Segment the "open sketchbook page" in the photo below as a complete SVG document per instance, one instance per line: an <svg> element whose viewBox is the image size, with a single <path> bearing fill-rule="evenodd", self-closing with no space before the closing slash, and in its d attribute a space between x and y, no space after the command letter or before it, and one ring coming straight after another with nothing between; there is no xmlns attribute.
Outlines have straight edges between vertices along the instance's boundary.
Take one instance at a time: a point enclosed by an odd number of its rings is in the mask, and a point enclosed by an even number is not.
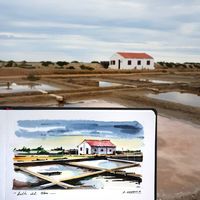
<svg viewBox="0 0 200 200"><path fill-rule="evenodd" d="M75 200L80 198L85 199L95 198L96 199L110 199L111 197L116 199L155 200L155 144L156 118L155 113L151 110L131 110L123 109L109 110L89 109L75 110L15 110L1 111L2 115L8 116L1 118L1 126L5 127L4 130L5 134L2 141L6 148L5 157L5 164L6 170L1 190L5 197L1 196L3 200L24 200L31 199L44 200L62 199L66 198Z"/></svg>

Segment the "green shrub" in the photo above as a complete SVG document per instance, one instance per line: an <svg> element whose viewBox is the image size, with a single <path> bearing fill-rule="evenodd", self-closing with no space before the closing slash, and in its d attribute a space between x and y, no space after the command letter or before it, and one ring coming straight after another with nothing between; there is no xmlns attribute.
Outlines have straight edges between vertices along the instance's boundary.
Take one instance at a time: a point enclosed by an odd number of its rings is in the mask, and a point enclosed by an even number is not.
<svg viewBox="0 0 200 200"><path fill-rule="evenodd" d="M109 65L109 61L101 61L100 64L106 69L108 69Z"/></svg>
<svg viewBox="0 0 200 200"><path fill-rule="evenodd" d="M171 63L169 63L167 62L165 63L166 67L171 68L174 66L174 63L169 62Z"/></svg>
<svg viewBox="0 0 200 200"><path fill-rule="evenodd" d="M80 63L77 61L73 61L70 63Z"/></svg>
<svg viewBox="0 0 200 200"><path fill-rule="evenodd" d="M40 78L35 75L36 74L31 73L27 75L27 80L32 81L36 81L40 79Z"/></svg>
<svg viewBox="0 0 200 200"><path fill-rule="evenodd" d="M79 67L83 70L94 70L94 68L88 66L82 65Z"/></svg>
<svg viewBox="0 0 200 200"><path fill-rule="evenodd" d="M17 63L12 60L11 60L7 62L5 66L6 67L16 67L17 65Z"/></svg>
<svg viewBox="0 0 200 200"><path fill-rule="evenodd" d="M50 64L55 64L53 62L49 61L43 61L41 62L42 66L48 67Z"/></svg>
<svg viewBox="0 0 200 200"><path fill-rule="evenodd" d="M69 64L69 62L63 61L60 61L56 62L56 64L62 67L63 66Z"/></svg>
<svg viewBox="0 0 200 200"><path fill-rule="evenodd" d="M76 68L73 66L68 66L70 67L66 67L66 69L69 69L74 70Z"/></svg>
<svg viewBox="0 0 200 200"><path fill-rule="evenodd" d="M100 63L97 61L91 61L91 63L98 64Z"/></svg>

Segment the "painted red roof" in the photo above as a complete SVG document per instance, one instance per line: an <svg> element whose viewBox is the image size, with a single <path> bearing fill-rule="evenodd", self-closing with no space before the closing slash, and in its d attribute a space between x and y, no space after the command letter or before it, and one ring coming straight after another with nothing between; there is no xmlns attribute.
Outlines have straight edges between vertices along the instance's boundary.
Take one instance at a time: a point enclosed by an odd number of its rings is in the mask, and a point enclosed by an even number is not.
<svg viewBox="0 0 200 200"><path fill-rule="evenodd" d="M116 147L113 143L112 144L110 140L85 140L85 142L87 142L90 146L101 147Z"/></svg>
<svg viewBox="0 0 200 200"><path fill-rule="evenodd" d="M133 58L140 59L152 59L154 58L149 55L145 53L137 53L123 52L117 52L117 54L118 54L125 58L130 58L135 59Z"/></svg>

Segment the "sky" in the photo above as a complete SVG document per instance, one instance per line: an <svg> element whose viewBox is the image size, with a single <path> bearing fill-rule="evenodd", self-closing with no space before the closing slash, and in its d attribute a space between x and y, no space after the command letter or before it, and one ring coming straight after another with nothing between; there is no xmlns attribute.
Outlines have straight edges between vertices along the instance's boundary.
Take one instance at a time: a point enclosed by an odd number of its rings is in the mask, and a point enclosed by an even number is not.
<svg viewBox="0 0 200 200"><path fill-rule="evenodd" d="M49 60L54 61L63 60L70 61L75 60L89 62L95 60L109 60L112 55L116 52L145 52L154 57L156 61L191 62L200 62L200 0L142 0L138 1L134 0L34 0L0 0L0 60L14 60L18 61L22 60L33 61Z"/></svg>
<svg viewBox="0 0 200 200"><path fill-rule="evenodd" d="M93 137L112 138L128 139L137 138L143 139L144 134L143 127L139 122L135 121L131 121L119 122L121 121L113 122L109 122L92 120L18 120L19 129L15 133L17 137L36 138L61 137L59 136L89 136Z"/></svg>

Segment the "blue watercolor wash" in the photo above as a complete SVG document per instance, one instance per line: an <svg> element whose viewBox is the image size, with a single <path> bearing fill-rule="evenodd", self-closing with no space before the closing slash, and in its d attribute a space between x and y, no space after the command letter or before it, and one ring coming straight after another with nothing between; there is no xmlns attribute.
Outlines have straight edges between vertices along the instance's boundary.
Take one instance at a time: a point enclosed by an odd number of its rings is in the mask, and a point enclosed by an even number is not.
<svg viewBox="0 0 200 200"><path fill-rule="evenodd" d="M89 120L19 120L18 123L19 129L15 133L18 137L33 138L55 137L62 136L91 136L109 138L143 138L144 134L143 131L143 127L140 123L136 121L114 122L97 121ZM46 131L38 130L45 127ZM32 129L35 129L34 132Z"/></svg>

